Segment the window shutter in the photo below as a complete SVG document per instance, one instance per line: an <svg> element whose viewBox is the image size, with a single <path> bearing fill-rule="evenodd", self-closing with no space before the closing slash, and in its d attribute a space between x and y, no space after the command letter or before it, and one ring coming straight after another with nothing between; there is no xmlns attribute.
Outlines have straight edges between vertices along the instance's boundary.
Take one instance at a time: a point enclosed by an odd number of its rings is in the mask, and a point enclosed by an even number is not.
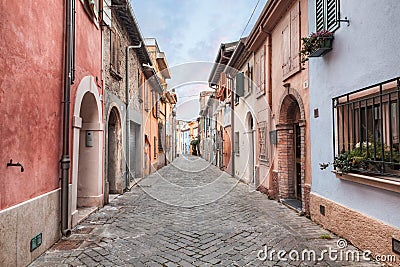
<svg viewBox="0 0 400 267"><path fill-rule="evenodd" d="M254 64L255 70L255 78L256 92L260 91L259 90L260 84L261 79L260 78L261 74L260 61L261 58L260 53L261 50L259 50L255 55L255 60Z"/></svg>
<svg viewBox="0 0 400 267"><path fill-rule="evenodd" d="M111 50L110 61L111 66L115 69L115 33L114 31L110 31L111 39L110 37L111 42L110 46Z"/></svg>
<svg viewBox="0 0 400 267"><path fill-rule="evenodd" d="M241 97L245 96L244 95L244 73L240 72L236 74L236 94Z"/></svg>
<svg viewBox="0 0 400 267"><path fill-rule="evenodd" d="M296 3L293 7L290 12L290 66L290 72L296 71L300 69L300 58L299 54L300 50L300 9L299 3Z"/></svg>
<svg viewBox="0 0 400 267"><path fill-rule="evenodd" d="M267 137L267 126L266 122L260 122L258 126L259 138L258 140L260 149L259 158L262 160L268 160L268 156Z"/></svg>
<svg viewBox="0 0 400 267"><path fill-rule="evenodd" d="M120 51L121 47L119 34L114 30L113 30L109 33L111 33L111 64L113 71L119 73L120 67L119 56L120 58Z"/></svg>
<svg viewBox="0 0 400 267"><path fill-rule="evenodd" d="M234 139L234 152L237 154L239 154L240 150L239 147L239 132L235 132Z"/></svg>
<svg viewBox="0 0 400 267"><path fill-rule="evenodd" d="M120 56L121 50L120 52L121 48L120 37L118 33L116 35L116 47L117 51L116 56L116 67L119 74L120 68Z"/></svg>
<svg viewBox="0 0 400 267"><path fill-rule="evenodd" d="M282 43L283 59L283 63L282 67L283 71L283 76L285 77L289 74L290 70L290 30L289 23L282 32L282 38L283 42Z"/></svg>
<svg viewBox="0 0 400 267"><path fill-rule="evenodd" d="M112 26L112 21L111 16L112 18L111 5L111 0L103 0L103 12L102 17L103 23L110 27Z"/></svg>
<svg viewBox="0 0 400 267"><path fill-rule="evenodd" d="M150 108L149 109L150 101L150 97L152 96L149 96L149 91L151 87L149 87L148 83L149 82L145 80L144 83L144 92L145 96L144 94L145 100L144 98L145 104L145 111L148 112Z"/></svg>
<svg viewBox="0 0 400 267"><path fill-rule="evenodd" d="M316 30L317 32L323 30L324 28L324 0L316 0Z"/></svg>
<svg viewBox="0 0 400 267"><path fill-rule="evenodd" d="M316 0L316 31L327 30L332 32L336 30L340 25L338 21L339 19L339 0Z"/></svg>
<svg viewBox="0 0 400 267"><path fill-rule="evenodd" d="M259 96L265 94L265 58L265 44L262 49L260 60L260 87L257 96Z"/></svg>
<svg viewBox="0 0 400 267"><path fill-rule="evenodd" d="M332 31L336 30L339 26L339 22L337 21L339 18L339 1L337 0L326 0L326 28L327 30Z"/></svg>

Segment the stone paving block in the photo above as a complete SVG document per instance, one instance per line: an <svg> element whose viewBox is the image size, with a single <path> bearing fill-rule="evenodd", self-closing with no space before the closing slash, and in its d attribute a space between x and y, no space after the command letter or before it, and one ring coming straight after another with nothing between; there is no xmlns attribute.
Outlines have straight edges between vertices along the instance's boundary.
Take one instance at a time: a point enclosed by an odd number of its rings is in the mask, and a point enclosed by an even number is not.
<svg viewBox="0 0 400 267"><path fill-rule="evenodd" d="M79 248L54 246L35 261L30 266L56 266L67 263L71 266L217 266L328 266L332 267L347 266L381 266L373 262L348 263L326 261L322 262L282 261L263 261L257 258L257 254L266 245L272 249L297 250L312 249L317 252L330 247L335 248L338 237L331 234L332 240L323 240L318 237L328 232L306 218L298 215L277 202L269 200L265 195L257 192L249 192L248 187L201 159L191 156L187 158L179 158L170 165L147 177L129 191L115 199L107 206L94 213L81 223L82 229L92 229L88 231L78 231L69 238L71 244L78 244Z"/></svg>

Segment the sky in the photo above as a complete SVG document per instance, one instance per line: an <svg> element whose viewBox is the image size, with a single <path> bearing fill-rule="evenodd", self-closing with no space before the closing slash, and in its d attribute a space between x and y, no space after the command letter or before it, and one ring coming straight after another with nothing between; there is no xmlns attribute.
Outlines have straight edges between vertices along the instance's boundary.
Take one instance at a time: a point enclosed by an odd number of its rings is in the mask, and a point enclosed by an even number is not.
<svg viewBox="0 0 400 267"><path fill-rule="evenodd" d="M174 88L178 96L177 111L177 119L192 120L199 116L199 103L198 99L200 91L209 90L207 83L209 73L217 55L221 43L232 42L248 35L262 10L267 0L145 0L130 0L143 37L152 37L156 38L161 51L165 53L171 72L172 79L168 81L169 89ZM246 25L255 9L254 16L245 30Z"/></svg>

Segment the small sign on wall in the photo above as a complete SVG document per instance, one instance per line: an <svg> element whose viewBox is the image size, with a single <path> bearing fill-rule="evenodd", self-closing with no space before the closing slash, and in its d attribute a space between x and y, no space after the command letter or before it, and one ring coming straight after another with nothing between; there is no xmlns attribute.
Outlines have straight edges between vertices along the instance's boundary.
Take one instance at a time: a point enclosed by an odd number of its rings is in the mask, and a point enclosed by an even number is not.
<svg viewBox="0 0 400 267"><path fill-rule="evenodd" d="M400 241L394 238L392 238L392 251L400 255Z"/></svg>
<svg viewBox="0 0 400 267"><path fill-rule="evenodd" d="M278 131L274 130L269 132L270 138L270 144L276 145L277 143L277 132Z"/></svg>
<svg viewBox="0 0 400 267"><path fill-rule="evenodd" d="M32 238L30 244L30 250L31 252L37 248L42 244L42 233L39 233L39 234Z"/></svg>

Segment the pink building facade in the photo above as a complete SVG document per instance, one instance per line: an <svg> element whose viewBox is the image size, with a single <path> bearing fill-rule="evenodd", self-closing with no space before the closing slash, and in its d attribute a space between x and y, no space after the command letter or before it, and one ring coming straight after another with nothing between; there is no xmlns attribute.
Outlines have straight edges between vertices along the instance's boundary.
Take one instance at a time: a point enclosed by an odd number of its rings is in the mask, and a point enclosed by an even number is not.
<svg viewBox="0 0 400 267"><path fill-rule="evenodd" d="M2 70L0 100L0 122L1 148L0 211L0 261L0 266L26 266L58 240L62 233L69 234L69 229L79 221L78 208L86 206L98 207L102 205L103 179L103 130L102 79L101 75L102 63L102 49L99 4L86 1L59 1L50 5L46 2L26 1L22 4L4 2L0 4L0 13L6 23L1 27L0 64ZM67 179L65 214L61 216L61 188L60 177ZM71 17L71 31L66 30L66 19ZM69 80L69 95L65 94L66 80ZM65 113L64 102L69 108L70 113ZM66 223L62 229L60 222L64 217ZM70 68L70 79L65 79ZM62 123L64 114L68 123ZM70 64L66 64L67 57L71 59ZM67 32L71 39L67 43ZM65 168L64 176L61 167ZM64 164L60 164L62 157Z"/></svg>

